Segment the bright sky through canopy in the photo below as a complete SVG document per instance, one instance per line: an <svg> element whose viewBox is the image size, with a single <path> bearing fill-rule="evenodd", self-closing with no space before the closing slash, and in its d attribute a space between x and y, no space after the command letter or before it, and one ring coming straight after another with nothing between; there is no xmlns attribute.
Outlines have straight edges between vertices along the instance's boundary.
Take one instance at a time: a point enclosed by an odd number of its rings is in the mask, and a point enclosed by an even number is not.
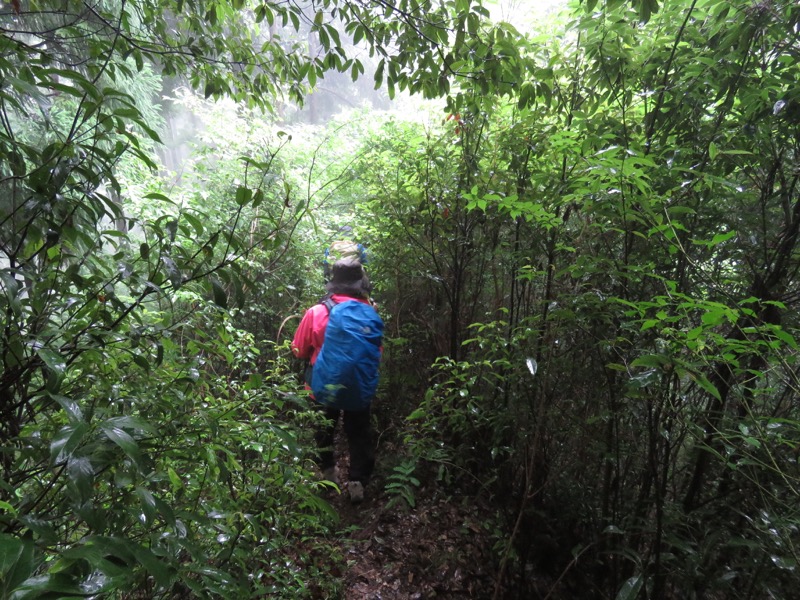
<svg viewBox="0 0 800 600"><path fill-rule="evenodd" d="M550 13L554 13L567 6L568 0L500 0L496 2L489 1L487 5L491 12L494 21L507 21L522 31L528 30L532 24Z"/></svg>

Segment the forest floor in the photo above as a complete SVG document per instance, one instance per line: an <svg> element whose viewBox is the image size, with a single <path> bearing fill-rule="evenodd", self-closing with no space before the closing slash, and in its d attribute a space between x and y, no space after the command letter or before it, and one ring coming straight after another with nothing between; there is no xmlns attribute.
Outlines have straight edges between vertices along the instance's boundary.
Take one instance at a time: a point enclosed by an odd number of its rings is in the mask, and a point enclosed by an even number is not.
<svg viewBox="0 0 800 600"><path fill-rule="evenodd" d="M492 598L493 591L491 550L488 533L483 527L478 506L431 496L419 498L414 508L395 506L387 507L388 499L385 494L371 495L360 505L351 505L345 493L333 501L339 511L344 529L350 533L340 543L348 567L344 575L346 600L412 600L434 598Z"/></svg>
<svg viewBox="0 0 800 600"><path fill-rule="evenodd" d="M386 492L386 468L380 466L392 457L402 457L401 448L385 442L378 451L376 475L367 487L365 500L359 504L351 504L345 489L339 494L332 493L328 499L340 515L340 549L345 561L343 600L392 600L492 598L494 593L494 562L492 550L492 509L471 496L456 497L440 492L435 484L420 476L421 485L414 489L414 506ZM337 438L337 456L346 457L346 442ZM340 473L347 473L347 458L339 458Z"/></svg>

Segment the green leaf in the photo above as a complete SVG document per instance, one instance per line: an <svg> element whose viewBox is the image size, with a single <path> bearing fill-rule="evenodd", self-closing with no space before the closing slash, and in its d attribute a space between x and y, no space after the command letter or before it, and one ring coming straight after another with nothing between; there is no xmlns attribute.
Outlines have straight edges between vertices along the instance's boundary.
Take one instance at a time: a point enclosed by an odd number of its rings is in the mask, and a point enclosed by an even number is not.
<svg viewBox="0 0 800 600"><path fill-rule="evenodd" d="M50 447L50 459L52 464L59 464L71 458L85 437L89 430L89 425L84 422L78 422L61 428L51 442Z"/></svg>
<svg viewBox="0 0 800 600"><path fill-rule="evenodd" d="M246 382L245 381L244 389L247 390L259 389L263 384L263 378L261 374L257 373L250 373Z"/></svg>
<svg viewBox="0 0 800 600"><path fill-rule="evenodd" d="M790 334L782 328L776 327L773 331L774 335L793 349L796 350L798 349L798 344L795 338Z"/></svg>
<svg viewBox="0 0 800 600"><path fill-rule="evenodd" d="M146 372L149 373L150 371L150 363L146 357L135 352L132 356L134 363Z"/></svg>
<svg viewBox="0 0 800 600"><path fill-rule="evenodd" d="M661 367L670 362L670 360L667 356L656 354L652 354L646 355L637 358L631 363L631 367Z"/></svg>
<svg viewBox="0 0 800 600"><path fill-rule="evenodd" d="M169 256L162 256L162 264L166 271L167 276L175 289L179 289L182 284L182 275L175 262Z"/></svg>
<svg viewBox="0 0 800 600"><path fill-rule="evenodd" d="M427 411L422 408L418 408L411 413L407 418L409 421L421 419L427 416Z"/></svg>
<svg viewBox="0 0 800 600"><path fill-rule="evenodd" d="M107 419L105 422L106 426L121 428L127 428L136 431L146 433L150 435L156 435L157 431L151 424L140 417L132 416L122 416Z"/></svg>
<svg viewBox="0 0 800 600"><path fill-rule="evenodd" d="M374 83L375 81L374 89L378 89L382 86L384 78L385 59L381 59L376 69L374 76Z"/></svg>
<svg viewBox="0 0 800 600"><path fill-rule="evenodd" d="M359 25L354 28L353 34L353 44L356 45L364 38L365 28Z"/></svg>
<svg viewBox="0 0 800 600"><path fill-rule="evenodd" d="M159 367L162 363L164 358L164 344L160 341L156 341L156 353L155 368Z"/></svg>
<svg viewBox="0 0 800 600"><path fill-rule="evenodd" d="M637 575L628 579L621 587L616 596L615 600L634 600L638 595L642 587L644 581L642 575Z"/></svg>
<svg viewBox="0 0 800 600"><path fill-rule="evenodd" d="M17 561L22 554L24 546L23 541L17 537L6 534L0 534L0 581L4 581L8 573L15 565Z"/></svg>
<svg viewBox="0 0 800 600"><path fill-rule="evenodd" d="M719 390L710 382L706 376L701 373L691 373L690 375L693 380L704 390L718 400L721 400L721 396Z"/></svg>
<svg viewBox="0 0 800 600"><path fill-rule="evenodd" d="M744 436L744 441L749 445L755 448L760 448L761 446L761 441L751 436L746 436L745 438Z"/></svg>
<svg viewBox="0 0 800 600"><path fill-rule="evenodd" d="M205 228L201 220L189 213L183 213L182 218L186 220L193 228L198 236L203 235Z"/></svg>
<svg viewBox="0 0 800 600"><path fill-rule="evenodd" d="M83 503L92 496L95 474L95 470L89 458L78 456L73 456L68 460L66 470L69 486L73 496L73 500Z"/></svg>
<svg viewBox="0 0 800 600"><path fill-rule="evenodd" d="M7 534L0 534L0 598L9 598L11 593L23 582L30 577L34 570L34 543L30 536L20 538Z"/></svg>
<svg viewBox="0 0 800 600"><path fill-rule="evenodd" d="M142 512L148 524L152 524L156 517L157 516L156 503L154 496L149 490L141 487L136 487L136 494L140 499L140 504L142 508Z"/></svg>
<svg viewBox="0 0 800 600"><path fill-rule="evenodd" d="M71 399L64 396L56 395L51 395L51 398L57 402L65 412L70 423L74 425L75 424L83 422L83 415L78 403Z"/></svg>
<svg viewBox="0 0 800 600"><path fill-rule="evenodd" d="M251 200L252 196L252 190L244 186L239 186L236 191L235 200L238 206L242 206L246 204Z"/></svg>
<svg viewBox="0 0 800 600"><path fill-rule="evenodd" d="M107 422L100 426L108 438L110 440L122 449L125 453L136 465L141 467L143 463L141 451L137 442L132 436L122 429Z"/></svg>
<svg viewBox="0 0 800 600"><path fill-rule="evenodd" d="M297 456L300 452L300 448L297 442L297 439L293 433L280 427L276 427L271 430L281 440L288 451L293 455Z"/></svg>
<svg viewBox="0 0 800 600"><path fill-rule="evenodd" d="M47 388L49 392L53 393L57 392L63 380L67 366L64 357L56 351L44 348L37 350L37 354L43 361L47 368Z"/></svg>
<svg viewBox="0 0 800 600"><path fill-rule="evenodd" d="M27 600L57 598L63 600L70 600L74 598L88 598L97 596L97 591L86 587L76 578L64 573L53 573L29 578L20 585L10 597L11 600Z"/></svg>
<svg viewBox="0 0 800 600"><path fill-rule="evenodd" d="M183 482L181 479L172 467L168 467L168 476L172 485L172 492L175 493L179 490L183 488Z"/></svg>
<svg viewBox="0 0 800 600"><path fill-rule="evenodd" d="M85 545L95 547L99 549L103 556L115 558L115 562L120 562L129 565L135 565L136 561L135 552L137 544L129 539L111 536L90 536L85 539Z"/></svg>
<svg viewBox="0 0 800 600"><path fill-rule="evenodd" d="M718 308L715 310L711 310L707 311L702 315L701 320L705 325L713 327L718 325L724 321L726 317L728 311L724 308Z"/></svg>
<svg viewBox="0 0 800 600"><path fill-rule="evenodd" d="M709 247L718 245L732 238L737 235L737 231L728 231L730 232L716 234L713 238L709 243Z"/></svg>
<svg viewBox="0 0 800 600"><path fill-rule="evenodd" d="M174 205L176 203L166 195L156 192L152 192L145 195L144 198L150 199L154 199L164 201Z"/></svg>
<svg viewBox="0 0 800 600"><path fill-rule="evenodd" d="M224 289L220 283L216 278L212 278L210 282L211 284L214 298L214 302L223 309L227 309L228 305L228 300L227 295Z"/></svg>
<svg viewBox="0 0 800 600"><path fill-rule="evenodd" d="M8 303L16 316L21 313L21 304L18 296L20 288L20 285L16 278L6 271L0 271L0 281L2 284L4 293Z"/></svg>

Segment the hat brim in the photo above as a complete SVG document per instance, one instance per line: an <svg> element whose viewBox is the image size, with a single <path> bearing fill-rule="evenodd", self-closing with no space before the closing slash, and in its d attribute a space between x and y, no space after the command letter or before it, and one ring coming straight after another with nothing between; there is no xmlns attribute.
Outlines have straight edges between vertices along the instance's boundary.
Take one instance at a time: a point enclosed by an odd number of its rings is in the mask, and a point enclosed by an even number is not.
<svg viewBox="0 0 800 600"><path fill-rule="evenodd" d="M331 281L326 284L326 289L333 294L337 294L346 295L354 297L368 298L369 296L371 286L366 276L364 276L360 281L348 282L339 282Z"/></svg>

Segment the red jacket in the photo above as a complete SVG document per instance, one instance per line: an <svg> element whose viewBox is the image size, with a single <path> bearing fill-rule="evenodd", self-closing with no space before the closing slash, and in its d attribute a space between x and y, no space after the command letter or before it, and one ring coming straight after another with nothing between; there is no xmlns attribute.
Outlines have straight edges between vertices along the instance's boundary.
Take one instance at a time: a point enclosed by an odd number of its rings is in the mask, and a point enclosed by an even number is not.
<svg viewBox="0 0 800 600"><path fill-rule="evenodd" d="M321 348L329 318L328 308L321 304L316 304L306 311L294 336L291 346L294 355L302 359L310 359L312 366L316 361ZM334 294L332 298L334 302L338 303L350 300L355 300L367 304L371 303L367 300L339 294Z"/></svg>

